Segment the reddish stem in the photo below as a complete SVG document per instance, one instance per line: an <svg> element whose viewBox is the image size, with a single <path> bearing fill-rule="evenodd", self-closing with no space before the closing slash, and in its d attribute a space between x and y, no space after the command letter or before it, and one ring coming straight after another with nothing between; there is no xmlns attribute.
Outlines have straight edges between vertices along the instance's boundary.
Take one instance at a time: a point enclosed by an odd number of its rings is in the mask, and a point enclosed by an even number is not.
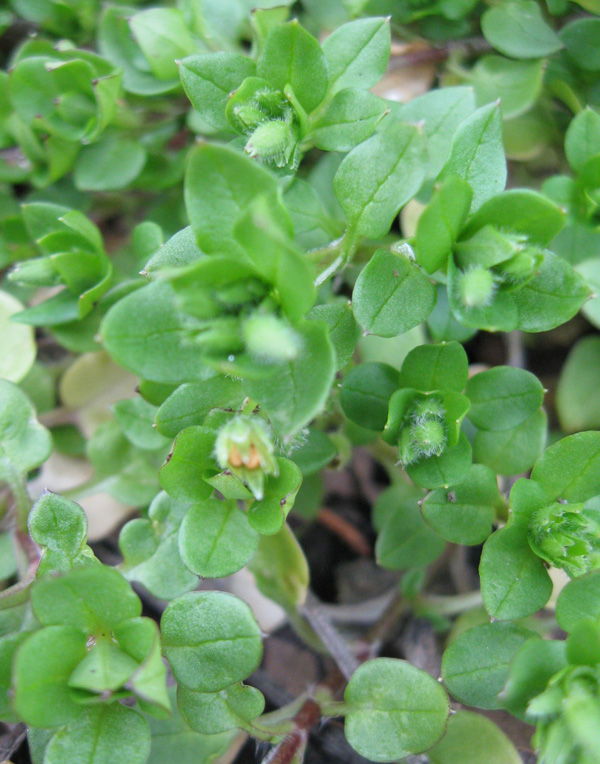
<svg viewBox="0 0 600 764"><path fill-rule="evenodd" d="M304 749L308 740L310 729L321 719L321 709L317 702L310 697L303 704L293 719L296 728L290 733L276 746L272 749L261 764L290 764L296 755Z"/></svg>

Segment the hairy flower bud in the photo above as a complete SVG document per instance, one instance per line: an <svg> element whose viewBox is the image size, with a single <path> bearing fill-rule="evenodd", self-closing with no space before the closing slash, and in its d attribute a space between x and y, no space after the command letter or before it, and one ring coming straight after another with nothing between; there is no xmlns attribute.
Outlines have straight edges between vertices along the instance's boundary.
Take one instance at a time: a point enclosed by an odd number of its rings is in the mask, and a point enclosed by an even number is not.
<svg viewBox="0 0 600 764"><path fill-rule="evenodd" d="M446 443L446 435L444 425L439 419L428 419L419 423L415 423L412 427L412 435L417 448L422 456L426 456L439 455L443 450Z"/></svg>
<svg viewBox="0 0 600 764"><path fill-rule="evenodd" d="M533 275L541 260L542 256L538 250L531 248L527 248L514 256L514 257L498 266L498 271L501 277L507 281L512 283L519 284L527 280Z"/></svg>
<svg viewBox="0 0 600 764"><path fill-rule="evenodd" d="M582 764L593 761L589 754L596 754L595 740L586 734L580 734L586 727L578 722L583 710L597 709L600 696L600 679L597 666L585 665L568 665L552 677L544 691L532 699L527 708L527 716L536 721L537 727L533 740L540 757L538 761L550 764Z"/></svg>
<svg viewBox="0 0 600 764"><path fill-rule="evenodd" d="M398 444L400 463L405 467L422 459L434 456L439 456L443 451L447 442L447 432L444 408L440 400L435 397L421 396L414 400L401 431Z"/></svg>
<svg viewBox="0 0 600 764"><path fill-rule="evenodd" d="M420 398L414 402L411 417L415 421L419 421L430 418L443 419L445 414L444 408L442 403L438 398L429 396Z"/></svg>
<svg viewBox="0 0 600 764"><path fill-rule="evenodd" d="M296 131L292 122L281 118L261 123L250 136L245 147L246 152L252 157L267 163L272 163L279 167L295 164L294 158L297 141Z"/></svg>
<svg viewBox="0 0 600 764"><path fill-rule="evenodd" d="M274 445L268 427L264 421L255 416L237 416L221 428L216 439L214 455L221 469L227 469L235 475L246 484L257 500L262 499L264 494L264 483L266 474L277 476L279 472L278 464L274 456Z"/></svg>
<svg viewBox="0 0 600 764"><path fill-rule="evenodd" d="M496 289L495 279L493 273L489 270L480 266L476 266L464 272L459 275L459 294L461 302L468 308L482 307L490 304Z"/></svg>
<svg viewBox="0 0 600 764"><path fill-rule="evenodd" d="M255 314L245 321L243 327L243 335L249 354L258 360L268 363L281 363L295 359L301 348L301 338L290 326L273 314Z"/></svg>
<svg viewBox="0 0 600 764"><path fill-rule="evenodd" d="M583 509L583 504L565 504L556 502L536 511L530 521L528 536L529 543L534 552L553 566L564 569L571 577L581 575L600 566L600 525L592 514Z"/></svg>

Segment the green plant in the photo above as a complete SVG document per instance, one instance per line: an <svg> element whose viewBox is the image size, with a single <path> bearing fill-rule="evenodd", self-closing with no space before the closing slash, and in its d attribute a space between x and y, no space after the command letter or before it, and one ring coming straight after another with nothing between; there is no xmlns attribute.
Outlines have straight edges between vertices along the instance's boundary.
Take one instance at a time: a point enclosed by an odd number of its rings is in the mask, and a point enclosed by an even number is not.
<svg viewBox="0 0 600 764"><path fill-rule="evenodd" d="M13 0L0 14L0 200L0 719L26 725L34 764L214 761L234 746L239 730L275 746L272 762L301 762L313 726L322 718L343 717L347 740L357 752L374 761L392 761L427 751L431 764L508 764L521 761L515 747L492 721L470 710L449 715L454 701L482 709L504 709L534 726L540 764L597 764L600 709L600 433L598 336L579 339L560 374L549 448L544 384L525 365L527 351L566 343L600 324L600 9L599 0L503 0L306 0L302 2L179 0L175 3ZM349 644L310 609L309 566L292 527L315 520L324 497L322 474L349 467L357 446L385 472L385 487L372 507L376 562L402 574L390 605L364 650ZM267 714L263 694L247 681L262 661L263 635L249 605L231 594L198 588L199 579L223 578L248 566L260 591L282 607L303 639L336 659L348 684L324 683ZM426 619L441 635L450 632L442 663L442 683L404 657L374 657L406 613ZM121 562L111 567L89 543L84 499L98 492L138 511L119 531ZM450 570L461 549L481 546L480 591L440 594L436 572ZM438 85L404 104L391 99L386 77L415 63L438 68ZM89 477L66 491L33 497L32 481L60 458L87 465ZM160 621L141 615L145 592L167 602ZM552 605L557 568L571 579ZM388 70L392 38L408 41ZM509 352L482 353L497 335Z"/></svg>

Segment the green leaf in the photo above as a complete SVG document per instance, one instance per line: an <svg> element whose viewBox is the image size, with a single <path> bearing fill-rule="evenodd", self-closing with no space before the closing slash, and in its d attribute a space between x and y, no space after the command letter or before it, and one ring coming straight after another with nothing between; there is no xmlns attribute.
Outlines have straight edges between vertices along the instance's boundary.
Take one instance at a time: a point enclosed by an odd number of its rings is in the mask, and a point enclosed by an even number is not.
<svg viewBox="0 0 600 764"><path fill-rule="evenodd" d="M437 301L433 311L427 319L427 327L433 341L437 342L442 341L452 341L465 342L472 338L477 330L458 322L450 308L446 286L438 283L436 287L437 295Z"/></svg>
<svg viewBox="0 0 600 764"><path fill-rule="evenodd" d="M530 61L515 61L498 56L489 55L481 58L472 70L471 74L478 105L483 105L500 99L503 119L512 119L526 112L531 109L541 94L545 63L543 59L537 59Z"/></svg>
<svg viewBox="0 0 600 764"><path fill-rule="evenodd" d="M592 292L592 297L582 305L581 312L590 323L597 328L600 326L600 284L600 258L594 257L581 261L575 265L576 272L580 274L588 287ZM586 252L590 255L590 246L585 244L579 248L579 252Z"/></svg>
<svg viewBox="0 0 600 764"><path fill-rule="evenodd" d="M398 387L403 388L411 388L424 392L431 392L443 390L452 390L459 393L464 389L468 378L468 359L464 348L457 342L452 341L431 345L420 345L409 352L404 361L401 368Z"/></svg>
<svg viewBox="0 0 600 764"><path fill-rule="evenodd" d="M258 535L249 524L245 513L240 510L235 501L222 501L215 499L208 499L189 508L182 523L179 535L179 550L184 564L194 573L204 578L215 578L227 576L241 569L254 554L258 541Z"/></svg>
<svg viewBox="0 0 600 764"><path fill-rule="evenodd" d="M13 707L10 701L12 696L12 667L14 655L18 648L28 636L27 632L5 633L0 639L0 717L4 722L11 723L18 723L19 719L15 714Z"/></svg>
<svg viewBox="0 0 600 764"><path fill-rule="evenodd" d="M143 273L146 276L151 280L155 277L162 268L166 269L186 266L201 259L203 255L196 242L195 236L190 226L187 226L173 236L164 244L160 248L150 259L146 264Z"/></svg>
<svg viewBox="0 0 600 764"><path fill-rule="evenodd" d="M451 542L466 545L477 545L486 540L492 531L492 524L495 518L495 508L500 500L496 477L492 470L481 465L473 465L462 483L449 489L437 489L428 495L421 507L423 517L442 537Z"/></svg>
<svg viewBox="0 0 600 764"><path fill-rule="evenodd" d="M432 90L404 104L390 103L393 115L403 121L417 125L423 123L429 161L428 178L436 178L449 156L453 136L461 122L472 114L476 107L473 88L465 86L447 87Z"/></svg>
<svg viewBox="0 0 600 764"><path fill-rule="evenodd" d="M28 521L28 527L30 535L35 542L45 548L39 569L40 574L47 572L51 569L63 569L61 563L63 559L67 561L66 569L74 564L82 564L81 553L86 549L87 529L87 520L83 509L77 504L56 494L46 492L36 502L29 514ZM94 559L92 554L89 559Z"/></svg>
<svg viewBox="0 0 600 764"><path fill-rule="evenodd" d="M456 175L468 182L473 192L471 211L475 212L489 199L504 190L507 174L506 162L502 140L502 124L499 106L497 103L481 107L460 124L453 137L449 156L439 176L440 180Z"/></svg>
<svg viewBox="0 0 600 764"><path fill-rule="evenodd" d="M358 87L368 90L380 80L386 70L390 54L390 23L388 18L367 18L354 20L339 27L323 41L323 51L329 64L330 84L330 93L335 93L347 87Z"/></svg>
<svg viewBox="0 0 600 764"><path fill-rule="evenodd" d="M498 366L472 376L467 383L465 393L471 402L471 407L467 415L476 427L488 431L504 431L518 426L533 415L543 402L544 388L536 377L526 370L505 366Z"/></svg>
<svg viewBox="0 0 600 764"><path fill-rule="evenodd" d="M260 536L257 551L249 565L259 591L264 595L278 604L290 613L295 613L298 607L304 604L309 584L309 567L303 551L294 534L286 523L277 534Z"/></svg>
<svg viewBox="0 0 600 764"><path fill-rule="evenodd" d="M153 500L148 511L148 519L137 518L127 523L122 529L119 536L119 547L124 558L123 573L128 579L138 581L152 594L160 599L170 600L196 587L198 579L184 565L179 554L178 543L178 531L187 506L178 502L161 492Z"/></svg>
<svg viewBox="0 0 600 764"><path fill-rule="evenodd" d="M353 309L356 320L367 331L382 337L393 337L402 334L415 327L429 316L435 304L436 292L433 286L416 265L412 263L404 256L380 249L374 255L359 275L353 291Z"/></svg>
<svg viewBox="0 0 600 764"><path fill-rule="evenodd" d="M556 393L556 407L562 430L568 433L589 429L600 428L600 402L594 392L600 386L600 338L593 336L588 336L578 341L571 350L561 371L558 387Z"/></svg>
<svg viewBox="0 0 600 764"><path fill-rule="evenodd" d="M566 666L565 647L565 642L556 640L541 640L533 638L523 644L516 654L512 661L506 683L499 696L499 701L503 707L516 716L524 717L530 700L543 692L551 678Z"/></svg>
<svg viewBox="0 0 600 764"><path fill-rule="evenodd" d="M211 468L216 470L216 463L212 457L212 453L216 437L214 430L199 426L190 426L181 431L176 438L171 452L159 473L159 481L164 490L175 499L192 503L208 498L212 493L212 488L205 480L206 471Z"/></svg>
<svg viewBox="0 0 600 764"><path fill-rule="evenodd" d="M225 111L230 94L247 78L255 75L256 65L249 57L227 51L217 51L206 54L198 54L185 58L179 62L179 72L183 87L193 107L208 124L217 130L229 130L230 126L225 116Z"/></svg>
<svg viewBox="0 0 600 764"><path fill-rule="evenodd" d="M64 624L72 626L89 635L100 635L112 630L123 621L141 615L141 602L128 583L116 569L101 565L93 565L74 569L61 577L39 579L31 589L31 599L33 610L39 621L45 626Z"/></svg>
<svg viewBox="0 0 600 764"><path fill-rule="evenodd" d="M453 245L456 241L470 210L472 198L472 192L468 183L455 175L447 179L436 192L418 220L415 241L415 248L417 261L427 273L431 274L444 267Z"/></svg>
<svg viewBox="0 0 600 764"><path fill-rule="evenodd" d="M429 489L433 489L442 487L447 488L452 485L457 485L465 478L472 461L472 453L470 444L464 432L460 432L457 445L447 446L439 456L432 456L407 466L406 471L412 481L421 486Z"/></svg>
<svg viewBox="0 0 600 764"><path fill-rule="evenodd" d="M171 441L158 432L154 425L154 416L157 409L142 398L133 398L117 402L113 408L116 419L124 435L133 445L146 450L153 450L167 447Z"/></svg>
<svg viewBox="0 0 600 764"><path fill-rule="evenodd" d="M388 417L388 409L390 398L399 386L399 376L397 370L383 363L363 363L353 368L345 377L340 392L340 402L345 415L356 424L367 429L383 431Z"/></svg>
<svg viewBox="0 0 600 764"><path fill-rule="evenodd" d="M81 191L113 191L122 189L130 185L140 174L147 160L147 152L139 142L122 137L116 134L105 135L100 141L88 146L84 147L77 160L73 175L75 186Z"/></svg>
<svg viewBox="0 0 600 764"><path fill-rule="evenodd" d="M492 616L501 620L523 618L541 609L547 603L552 591L552 582L543 561L533 553L522 529L512 525L494 533L484 545L479 568L483 600L486 610Z"/></svg>
<svg viewBox="0 0 600 764"><path fill-rule="evenodd" d="M538 58L555 53L563 47L563 43L544 19L539 4L533 0L521 0L517 2L506 2L501 5L489 9L482 15L481 24L483 34L490 44L502 53L512 58Z"/></svg>
<svg viewBox="0 0 600 764"><path fill-rule="evenodd" d="M194 52L196 47L186 26L181 12L173 8L152 8L134 14L129 21L131 32L139 45L154 75L160 80L168 80L178 76L176 60L184 57Z"/></svg>
<svg viewBox="0 0 600 764"><path fill-rule="evenodd" d="M27 732L27 742L32 760L32 764L42 764L46 747L52 737L55 734L55 730L38 728L29 728Z"/></svg>
<svg viewBox="0 0 600 764"><path fill-rule="evenodd" d="M309 428L299 444L290 452L294 462L300 469L304 477L319 471L328 465L338 453L337 449L333 441L326 435L322 431L315 428Z"/></svg>
<svg viewBox="0 0 600 764"><path fill-rule="evenodd" d="M579 223L571 223L563 228L557 237L552 243L552 251L563 258L575 267L589 259L595 261L600 254L600 232L586 225ZM561 199L562 203L569 204L568 200ZM565 178L571 183L574 181L570 178Z"/></svg>
<svg viewBox="0 0 600 764"><path fill-rule="evenodd" d="M310 249L327 245L331 240L340 236L344 227L338 217L334 218L313 186L300 178L296 177L286 189L283 196L283 201L293 223L295 241L302 248Z"/></svg>
<svg viewBox="0 0 600 764"><path fill-rule="evenodd" d="M192 691L183 686L179 686L177 692L177 701L180 712L187 723L196 731L205 734L211 735L237 728L245 728L248 723L263 713L265 704L265 700L261 692L255 688L238 683L230 686L217 693L202 693Z"/></svg>
<svg viewBox="0 0 600 764"><path fill-rule="evenodd" d="M495 622L481 625L460 634L445 651L442 662L442 675L449 692L459 701L468 705L486 709L493 709L501 707L497 697L507 678L511 661L521 646L535 635L534 632L512 623Z"/></svg>
<svg viewBox="0 0 600 764"><path fill-rule="evenodd" d="M526 236L529 243L544 247L548 247L563 227L565 220L565 212L551 201L537 192L527 189L510 189L485 202L462 229L461 240L469 239L486 226L491 225L501 230Z"/></svg>
<svg viewBox="0 0 600 764"><path fill-rule="evenodd" d="M226 755L238 733L234 731L209 735L203 735L192 730L183 720L176 707L171 718L148 719L152 736L151 750L148 764L163 764L176 756L178 764L199 764L199 762L212 762ZM175 689L174 685L170 690L169 694L175 706Z"/></svg>
<svg viewBox="0 0 600 764"><path fill-rule="evenodd" d="M102 479L101 489L109 493L120 502L136 507L143 507L150 503L159 489L157 470L162 454L144 451L133 446L124 436L115 420L108 420L97 428L87 444L87 454L96 472L96 477Z"/></svg>
<svg viewBox="0 0 600 764"><path fill-rule="evenodd" d="M588 107L576 116L569 125L565 137L565 154L570 165L575 172L582 172L587 162L600 153L600 114Z"/></svg>
<svg viewBox="0 0 600 764"><path fill-rule="evenodd" d="M259 402L266 412L276 433L289 440L312 420L321 410L325 404L335 373L335 356L329 340L327 327L324 323L309 321L297 328L302 344L298 355L294 360L278 365L275 371L265 378L245 380L245 388L248 395Z"/></svg>
<svg viewBox="0 0 600 764"><path fill-rule="evenodd" d="M155 421L157 430L164 435L174 437L185 427L202 424L207 414L214 408L238 408L242 403L244 396L239 380L219 375L198 382L183 384L176 389L163 403L156 414Z"/></svg>
<svg viewBox="0 0 600 764"><path fill-rule="evenodd" d="M334 188L336 197L345 214L351 230L357 234L376 239L383 237L389 230L394 218L398 212L418 191L425 177L426 163L425 145L421 132L418 128L394 122L386 131L373 136L355 148L343 160L334 178Z"/></svg>
<svg viewBox="0 0 600 764"><path fill-rule="evenodd" d="M260 630L248 606L234 596L219 591L189 593L172 602L164 612L161 621L162 640L164 653L179 684L189 689L205 692L217 692L247 677L257 668L262 656L262 642Z"/></svg>
<svg viewBox="0 0 600 764"><path fill-rule="evenodd" d="M522 761L518 752L510 740L495 723L482 715L467 711L460 710L449 718L445 736L427 753L431 764L480 764L484 761L488 764L518 764Z"/></svg>
<svg viewBox="0 0 600 764"><path fill-rule="evenodd" d="M15 383L19 382L24 379L32 367L36 357L37 351L33 328L24 324L15 323L11 321L11 316L21 311L25 308L17 299L7 292L0 291L0 378Z"/></svg>
<svg viewBox="0 0 600 764"><path fill-rule="evenodd" d="M243 249L246 259L264 280L276 286L278 299L286 315L294 322L302 318L315 301L314 274L308 259L293 245L291 237L291 223L284 208L275 197L261 197L253 202L247 212L237 222L234 229L234 237Z"/></svg>
<svg viewBox="0 0 600 764"><path fill-rule="evenodd" d="M203 364L197 347L188 340L188 333L183 318L177 309L176 298L172 289L167 283L158 282L137 290L117 302L108 312L102 324L102 342L108 352L118 364L148 380L167 383L193 381L203 376Z"/></svg>
<svg viewBox="0 0 600 764"><path fill-rule="evenodd" d="M13 666L14 688L14 708L20 718L30 725L36 727L60 727L81 714L81 705L74 700L68 684L69 677L77 665L86 655L86 636L82 631L69 625L58 625L42 629L30 635L19 648L15 656Z"/></svg>
<svg viewBox="0 0 600 764"><path fill-rule="evenodd" d="M118 646L102 637L88 652L84 659L80 662L69 678L69 687L85 690L99 694L103 692L114 692L123 686L131 677L138 666L137 662L130 656L120 650Z"/></svg>
<svg viewBox="0 0 600 764"><path fill-rule="evenodd" d="M152 619L144 617L135 617L120 624L114 631L114 636L118 642L121 649L134 659L138 665L126 687L133 691L144 711L153 715L162 716L172 710L166 686L167 669L162 657L160 635L157 623Z"/></svg>
<svg viewBox="0 0 600 764"><path fill-rule="evenodd" d="M574 316L591 294L582 278L561 258L549 252L545 252L543 260L534 278L513 294L519 317L519 326L523 331L534 332L548 331L564 323Z"/></svg>
<svg viewBox="0 0 600 764"><path fill-rule="evenodd" d="M248 157L229 147L204 143L195 148L188 157L184 188L186 208L190 223L200 249L207 254L237 254L241 251L233 236L233 230L239 215L247 209L251 201L261 194L275 194L277 189L276 179L270 172Z"/></svg>
<svg viewBox="0 0 600 764"><path fill-rule="evenodd" d="M278 533L282 527L289 512L293 507L296 495L302 482L302 474L297 466L292 461L278 456L277 461L279 469L279 476L270 476L266 485L264 496L260 501L255 501L250 507L248 514L248 521L251 527L260 533L269 535Z"/></svg>
<svg viewBox="0 0 600 764"><path fill-rule="evenodd" d="M600 615L600 571L595 571L576 578L568 583L559 594L556 605L556 616L559 626L567 632L571 632L581 622L591 618L596 620Z"/></svg>
<svg viewBox="0 0 600 764"><path fill-rule="evenodd" d="M367 91L356 88L345 88L336 94L326 110L314 123L310 132L317 148L327 151L349 152L357 145L371 136L379 122L385 117L389 110L385 101Z"/></svg>
<svg viewBox="0 0 600 764"><path fill-rule="evenodd" d="M560 31L559 36L565 47L569 57L579 69L596 72L600 70L600 50L597 42L600 37L600 18L580 18L566 24Z"/></svg>
<svg viewBox="0 0 600 764"><path fill-rule="evenodd" d="M544 449L547 436L547 417L544 411L540 409L519 425L503 432L491 431L477 431L473 443L474 460L492 468L499 475L515 475L528 471Z"/></svg>
<svg viewBox="0 0 600 764"><path fill-rule="evenodd" d="M375 551L377 561L383 568L391 570L404 570L423 567L432 562L442 553L445 547L445 541L424 521L417 503L418 497L406 498L401 486L394 486L381 493L374 507L374 517L378 517L380 526Z"/></svg>
<svg viewBox="0 0 600 764"><path fill-rule="evenodd" d="M116 757L131 764L145 764L150 751L150 733L147 722L140 713L119 703L97 705L82 709L82 715L59 731L51 740L46 749L43 761L47 764L60 764L67 761L76 761L80 764L96 764L101 761L107 761Z"/></svg>
<svg viewBox="0 0 600 764"><path fill-rule="evenodd" d="M583 666L596 666L600 661L600 636L597 625L591 618L580 622L572 629L566 641L566 656L569 664Z"/></svg>
<svg viewBox="0 0 600 764"><path fill-rule="evenodd" d="M0 379L0 473L4 479L11 479L6 475L7 471L23 474L43 463L49 456L52 449L52 441L49 431L36 420L34 409L26 395L12 382Z"/></svg>
<svg viewBox="0 0 600 764"><path fill-rule="evenodd" d="M346 299L322 305L318 305L312 308L305 318L312 320L324 321L329 327L329 338L334 349L336 357L336 370L341 370L346 366L352 357L357 342L360 335L360 329L355 321L350 302Z"/></svg>
<svg viewBox="0 0 600 764"><path fill-rule="evenodd" d="M147 96L165 93L178 87L179 83L175 73L173 79L162 81L158 79L152 74L139 46L133 38L128 21L132 12L125 7L107 6L101 16L98 31L98 44L101 54L123 71L123 87L127 92Z"/></svg>
<svg viewBox="0 0 600 764"><path fill-rule="evenodd" d="M375 761L392 761L427 750L441 738L444 732L449 709L448 699L444 690L437 681L428 674L403 660L387 658L380 658L363 663L351 677L344 694L347 707L345 722L345 733L348 741L359 754Z"/></svg>
<svg viewBox="0 0 600 764"><path fill-rule="evenodd" d="M322 101L326 93L329 75L327 61L317 40L295 20L275 27L269 34L257 64L257 75L271 83L274 87L283 92L286 86L291 86L294 95L307 113L313 111Z"/></svg>
<svg viewBox="0 0 600 764"><path fill-rule="evenodd" d="M584 432L565 437L547 449L536 463L530 477L542 485L549 502L559 499L572 502L584 502L600 493L600 432Z"/></svg>

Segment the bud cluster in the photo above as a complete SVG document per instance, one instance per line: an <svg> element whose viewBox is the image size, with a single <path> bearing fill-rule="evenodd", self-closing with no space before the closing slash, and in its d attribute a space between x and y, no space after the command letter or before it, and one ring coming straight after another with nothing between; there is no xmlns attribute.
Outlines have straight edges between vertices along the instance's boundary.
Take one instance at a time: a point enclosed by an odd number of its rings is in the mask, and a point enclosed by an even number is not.
<svg viewBox="0 0 600 764"><path fill-rule="evenodd" d="M592 513L586 511L582 504L567 504L556 502L536 511L530 521L528 535L529 544L536 554L553 566L564 569L569 576L578 576L600 567L600 525Z"/></svg>
<svg viewBox="0 0 600 764"><path fill-rule="evenodd" d="M523 235L505 232L489 225L479 230L473 237L455 246L455 257L459 270L457 279L458 299L467 308L485 307L491 305L497 291L511 291L521 288L534 276L543 256L538 248L529 244Z"/></svg>
<svg viewBox="0 0 600 764"><path fill-rule="evenodd" d="M566 667L552 678L544 691L530 702L527 711L527 716L537 721L537 727L533 741L540 755L540 762L575 764L592 761L588 756L591 741L581 733L583 726L577 722L577 717L583 709L597 708L600 698L600 677L597 666L571 665Z"/></svg>
<svg viewBox="0 0 600 764"><path fill-rule="evenodd" d="M293 106L282 92L271 88L265 81L255 77L251 77L244 81L238 90L231 95L227 111L229 121L238 133L247 137L245 151L254 158L266 163L272 163L279 167L297 168L300 157L298 146L301 138L300 120Z"/></svg>
<svg viewBox="0 0 600 764"><path fill-rule="evenodd" d="M408 412L401 430L398 445L399 449L400 463L405 467L422 459L434 456L439 456L443 451L447 442L447 431L444 408L440 400L434 397L418 396L413 402Z"/></svg>

